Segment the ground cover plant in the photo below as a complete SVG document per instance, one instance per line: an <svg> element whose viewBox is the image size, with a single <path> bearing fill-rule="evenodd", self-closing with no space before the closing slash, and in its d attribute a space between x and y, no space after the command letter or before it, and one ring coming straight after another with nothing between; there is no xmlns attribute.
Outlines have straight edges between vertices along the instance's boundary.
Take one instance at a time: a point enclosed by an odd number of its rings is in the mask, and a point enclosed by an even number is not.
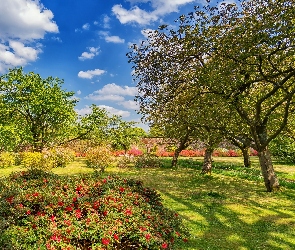
<svg viewBox="0 0 295 250"><path fill-rule="evenodd" d="M0 179L0 246L4 249L96 249L177 249L178 241L187 241L188 233L177 213L166 208L162 205L160 196L154 189L142 187L142 181L120 178L115 176L101 177L96 172L92 174L73 176L60 176L52 173L39 170L32 170L13 173L8 177Z"/></svg>
<svg viewBox="0 0 295 250"><path fill-rule="evenodd" d="M231 249L250 250L254 249L273 250L286 250L295 249L295 191L294 186L285 185L284 182L295 181L295 166L290 164L283 164L274 160L274 165L282 187L280 192L266 193L261 175L256 175L259 171L258 157L251 157L252 167L247 169L243 168L243 157L214 157L212 176L200 174L203 157L179 158L178 168L170 168L171 158L161 158L162 168L136 168L132 167L124 168L111 167L106 169L104 177L115 174L125 178L131 178L142 181L144 186L155 188L161 195L165 206L177 212L182 219L190 234L187 242L181 242L177 249L182 250L201 250L205 249L212 250L222 249L226 250ZM69 175L94 171L86 166L85 159L79 158L64 168L53 168L54 173L61 175ZM16 171L17 167L8 169L0 169L0 176L7 176L12 171Z"/></svg>

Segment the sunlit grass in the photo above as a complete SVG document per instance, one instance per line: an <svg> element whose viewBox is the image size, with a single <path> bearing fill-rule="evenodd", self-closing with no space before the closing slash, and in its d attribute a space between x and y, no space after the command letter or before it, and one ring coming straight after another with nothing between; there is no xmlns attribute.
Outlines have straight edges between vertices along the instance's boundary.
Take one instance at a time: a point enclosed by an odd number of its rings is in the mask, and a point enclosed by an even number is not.
<svg viewBox="0 0 295 250"><path fill-rule="evenodd" d="M247 250L258 249L283 250L295 249L295 188L285 185L280 192L269 193L265 191L264 183L261 177L257 158L252 156L252 167L248 169L243 168L243 159L239 157L225 157L219 158L215 157L211 176L201 175L200 171L202 163L202 158L190 159L181 159L178 168L172 170L169 164L172 159L165 159L164 167L155 169L138 169L132 168L122 169L114 167L107 169L105 175L116 174L126 177L142 180L145 186L153 187L160 193L166 206L176 211L182 216L186 225L191 233L191 237L188 243L183 243L179 249L197 250L232 249ZM64 168L57 168L53 171L58 174L75 174L91 172L92 170L86 167L84 159L80 158ZM273 163L281 181L294 178L295 166ZM0 169L0 176L8 175L9 171L15 171L19 168Z"/></svg>

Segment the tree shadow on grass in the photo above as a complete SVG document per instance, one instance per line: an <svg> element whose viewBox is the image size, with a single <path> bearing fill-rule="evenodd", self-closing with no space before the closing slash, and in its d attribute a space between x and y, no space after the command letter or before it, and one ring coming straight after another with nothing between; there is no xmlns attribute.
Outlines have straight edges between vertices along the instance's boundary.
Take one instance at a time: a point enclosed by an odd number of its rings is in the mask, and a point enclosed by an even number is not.
<svg viewBox="0 0 295 250"><path fill-rule="evenodd" d="M204 192L197 197L191 197L191 199L184 198L174 195L169 192L164 192L163 195L176 202L181 204L182 209L177 211L184 217L193 234L189 244L182 246L182 249L208 249L212 250L223 249L269 249L273 250L290 249L295 249L295 232L294 228L295 224L295 211L294 206L290 203L288 207L280 207L279 202L272 207L254 201L250 199L245 200L240 203L233 203L228 198L216 191L215 193L209 192ZM191 213L196 213L196 216L187 216L187 210ZM203 219L198 221L198 217ZM194 205L200 203L203 205Z"/></svg>

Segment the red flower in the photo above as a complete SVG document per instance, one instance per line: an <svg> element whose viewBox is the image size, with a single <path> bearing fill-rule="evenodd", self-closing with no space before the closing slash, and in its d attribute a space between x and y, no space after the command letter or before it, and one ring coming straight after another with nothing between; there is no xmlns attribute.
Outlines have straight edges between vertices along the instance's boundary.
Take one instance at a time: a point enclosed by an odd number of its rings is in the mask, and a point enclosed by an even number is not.
<svg viewBox="0 0 295 250"><path fill-rule="evenodd" d="M12 204L14 197L12 196L8 198L6 198L6 201L10 204Z"/></svg>
<svg viewBox="0 0 295 250"><path fill-rule="evenodd" d="M119 188L120 192L124 192L125 190L125 188L121 187Z"/></svg>
<svg viewBox="0 0 295 250"><path fill-rule="evenodd" d="M97 202L94 202L93 207L94 209L98 209L100 206L100 205L99 201L95 201Z"/></svg>
<svg viewBox="0 0 295 250"><path fill-rule="evenodd" d="M166 243L164 243L161 245L163 249L164 249L168 248L168 244Z"/></svg>
<svg viewBox="0 0 295 250"><path fill-rule="evenodd" d="M188 242L188 239L186 238L183 239L184 242Z"/></svg>
<svg viewBox="0 0 295 250"><path fill-rule="evenodd" d="M76 217L77 219L78 217L78 219L82 217L82 213L80 209L78 209L75 211Z"/></svg>
<svg viewBox="0 0 295 250"><path fill-rule="evenodd" d="M37 192L35 193L33 193L32 196L37 197L38 197L39 193Z"/></svg>
<svg viewBox="0 0 295 250"><path fill-rule="evenodd" d="M105 216L107 216L108 212L109 211L104 211L103 214Z"/></svg>
<svg viewBox="0 0 295 250"><path fill-rule="evenodd" d="M73 202L76 202L77 201L77 197L74 197L73 200Z"/></svg>
<svg viewBox="0 0 295 250"><path fill-rule="evenodd" d="M83 187L80 185L76 187L76 191L78 191L78 192L82 190Z"/></svg>
<svg viewBox="0 0 295 250"><path fill-rule="evenodd" d="M25 213L28 215L32 214L31 213L31 211L29 210Z"/></svg>
<svg viewBox="0 0 295 250"><path fill-rule="evenodd" d="M65 204L61 201L59 201L58 204L59 206L63 206Z"/></svg>
<svg viewBox="0 0 295 250"><path fill-rule="evenodd" d="M70 206L69 206L65 208L65 210L70 212L71 211L74 209Z"/></svg>
<svg viewBox="0 0 295 250"><path fill-rule="evenodd" d="M37 227L36 224L33 224L32 227L34 229L38 228Z"/></svg>
<svg viewBox="0 0 295 250"><path fill-rule="evenodd" d="M132 210L130 209L126 209L125 211L125 215L131 216L132 214Z"/></svg>
<svg viewBox="0 0 295 250"><path fill-rule="evenodd" d="M108 181L105 179L103 179L103 183L106 183Z"/></svg>
<svg viewBox="0 0 295 250"><path fill-rule="evenodd" d="M53 223L55 221L56 217L53 215L51 215L50 219Z"/></svg>
<svg viewBox="0 0 295 250"><path fill-rule="evenodd" d="M150 234L146 234L145 236L146 240L150 240L151 236Z"/></svg>
<svg viewBox="0 0 295 250"><path fill-rule="evenodd" d="M180 237L180 233L178 232L176 232L176 234L179 238Z"/></svg>
<svg viewBox="0 0 295 250"><path fill-rule="evenodd" d="M54 235L51 236L51 240L53 240L59 242L61 241L61 237L54 234Z"/></svg>
<svg viewBox="0 0 295 250"><path fill-rule="evenodd" d="M102 238L102 244L104 245L108 245L110 242L110 240L106 238Z"/></svg>
<svg viewBox="0 0 295 250"><path fill-rule="evenodd" d="M119 236L116 234L113 235L114 239L118 241L119 240Z"/></svg>

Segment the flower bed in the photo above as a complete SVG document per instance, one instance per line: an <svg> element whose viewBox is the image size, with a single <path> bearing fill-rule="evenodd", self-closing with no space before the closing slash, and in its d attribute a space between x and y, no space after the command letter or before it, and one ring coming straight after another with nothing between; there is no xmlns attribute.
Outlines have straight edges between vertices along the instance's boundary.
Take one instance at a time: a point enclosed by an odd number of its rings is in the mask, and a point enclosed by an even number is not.
<svg viewBox="0 0 295 250"><path fill-rule="evenodd" d="M130 179L123 179L115 176L104 178L94 174L79 176L60 176L38 170L33 170L25 172L15 173L6 178L0 179L0 244L3 249L86 249L177 249L178 242L187 241L188 236L186 228L182 224L180 217L174 212L163 207L160 196L155 190L143 187L141 182Z"/></svg>

